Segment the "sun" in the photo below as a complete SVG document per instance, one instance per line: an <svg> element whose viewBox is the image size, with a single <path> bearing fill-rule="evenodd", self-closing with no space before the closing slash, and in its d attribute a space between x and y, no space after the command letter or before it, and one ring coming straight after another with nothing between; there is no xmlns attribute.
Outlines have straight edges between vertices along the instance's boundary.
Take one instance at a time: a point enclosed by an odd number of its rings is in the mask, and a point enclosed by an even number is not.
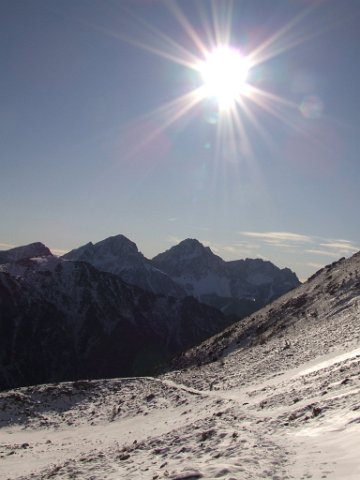
<svg viewBox="0 0 360 480"><path fill-rule="evenodd" d="M225 46L217 48L208 54L205 60L198 65L198 69L203 81L202 93L204 97L213 98L217 101L220 110L230 110L235 104L247 91L247 79L249 71L251 67L249 59L242 55L240 51L234 48Z"/></svg>

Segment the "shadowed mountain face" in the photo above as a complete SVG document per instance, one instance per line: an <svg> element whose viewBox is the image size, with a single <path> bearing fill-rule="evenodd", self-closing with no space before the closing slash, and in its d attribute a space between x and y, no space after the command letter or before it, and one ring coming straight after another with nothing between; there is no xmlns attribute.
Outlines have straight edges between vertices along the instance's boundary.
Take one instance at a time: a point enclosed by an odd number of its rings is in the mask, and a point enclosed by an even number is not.
<svg viewBox="0 0 360 480"><path fill-rule="evenodd" d="M6 251L0 251L0 264L4 264L10 262L18 261L22 259L32 258L33 257L48 256L52 255L51 251L43 244L39 242L37 242L24 246L16 247Z"/></svg>
<svg viewBox="0 0 360 480"><path fill-rule="evenodd" d="M259 259L249 259L226 262L212 252L209 247L205 247L195 239L187 239L167 251L156 256L152 261L155 266L169 275L172 279L183 287L189 295L193 295L201 301L217 307L225 313L235 314L242 317L255 311L285 293L301 284L295 274L287 268L281 270L270 262Z"/></svg>
<svg viewBox="0 0 360 480"><path fill-rule="evenodd" d="M198 343L228 325L230 321L217 310L202 304L190 297L183 299L156 295L125 283L118 276L100 271L85 262L73 262L50 257L40 257L2 266L0 272L0 388L72 379L123 376L153 372L158 365L167 361L169 357Z"/></svg>

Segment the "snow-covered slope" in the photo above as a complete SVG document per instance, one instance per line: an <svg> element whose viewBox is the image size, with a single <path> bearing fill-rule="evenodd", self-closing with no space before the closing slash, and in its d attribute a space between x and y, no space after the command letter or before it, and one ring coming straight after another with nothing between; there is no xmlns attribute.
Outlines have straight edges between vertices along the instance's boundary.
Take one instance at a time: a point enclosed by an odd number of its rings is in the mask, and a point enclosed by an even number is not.
<svg viewBox="0 0 360 480"><path fill-rule="evenodd" d="M360 476L359 446L360 432L360 253L351 258L334 263L320 272L310 280L272 304L182 356L177 363L188 367L158 377L74 382L17 389L0 394L0 473L4 478L21 480L36 479L149 480L169 478L173 480L216 479L228 480L291 479L357 480Z"/></svg>
<svg viewBox="0 0 360 480"><path fill-rule="evenodd" d="M152 261L153 265L165 272L175 281L184 287L187 293L194 296L204 302L216 306L226 313L236 314L241 317L253 312L278 297L299 285L299 281L295 274L288 269L280 269L270 262L257 259L250 259L226 262L212 252L210 248L204 246L198 241L194 239L187 239L163 253L156 256Z"/></svg>
<svg viewBox="0 0 360 480"><path fill-rule="evenodd" d="M124 281L138 286L146 290L156 293L181 297L187 296L185 291L167 275L155 267L151 265L147 259L138 251L136 244L122 235L117 235L105 239L95 244L89 243L69 252L63 256L64 259L76 261L84 261L89 263L101 271L109 272L120 276Z"/></svg>
<svg viewBox="0 0 360 480"><path fill-rule="evenodd" d="M258 312L233 325L219 335L212 338L187 353L187 362L209 362L225 353L238 348L238 345L256 346L263 345L273 340L284 344L291 343L291 363L299 358L303 360L304 353L302 348L306 347L309 357L316 355L321 347L321 352L326 353L331 350L331 343L322 343L322 338L329 340L328 329L331 333L332 343L342 342L347 344L359 340L360 320L356 315L360 304L360 252L348 259L343 258L323 268L302 285L278 299ZM275 349L267 353L271 356L277 353ZM296 354L299 347L301 355ZM349 329L345 327L349 320Z"/></svg>

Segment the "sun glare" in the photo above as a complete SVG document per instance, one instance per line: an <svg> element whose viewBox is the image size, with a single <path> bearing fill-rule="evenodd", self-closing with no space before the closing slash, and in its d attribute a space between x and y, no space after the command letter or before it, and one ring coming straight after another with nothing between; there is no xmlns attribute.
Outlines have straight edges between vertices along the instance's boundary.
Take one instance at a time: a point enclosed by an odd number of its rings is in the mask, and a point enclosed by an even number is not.
<svg viewBox="0 0 360 480"><path fill-rule="evenodd" d="M232 35L233 1L228 1L211 3L211 15L207 17L206 9L200 8L202 26L195 27L176 2L164 2L188 39L185 43L178 43L173 36L162 31L138 17L135 18L144 33L144 40L137 38L119 37L134 45L170 61L187 69L186 80L186 90L180 95L146 113L134 123L134 132L143 121L156 125L141 141L137 142L131 155L135 154L162 136L165 130L187 115L197 119L199 112L202 112L204 121L216 125L213 141L205 143L213 150L215 159L253 158L255 154L248 131L255 129L261 140L272 147L273 142L262 122L261 110L297 132L307 136L307 130L300 126L294 118L294 112L299 113L299 105L285 96L264 89L267 79L267 72L264 63L286 52L317 34L306 27L304 31L293 28L309 16L316 6L307 8L292 20L260 43L240 43L238 48L230 44L233 37L235 42L237 37ZM300 110L304 119L322 116L322 103L320 98L310 95L305 98L301 105ZM188 49L189 41L194 47ZM203 108L198 108L199 104L203 104Z"/></svg>
<svg viewBox="0 0 360 480"><path fill-rule="evenodd" d="M227 110L232 107L236 102L247 90L247 78L250 67L250 63L248 59L241 54L238 50L228 47L220 47L209 53L205 61L201 62L198 68L203 81L203 86L202 90L204 97L215 98L221 110Z"/></svg>

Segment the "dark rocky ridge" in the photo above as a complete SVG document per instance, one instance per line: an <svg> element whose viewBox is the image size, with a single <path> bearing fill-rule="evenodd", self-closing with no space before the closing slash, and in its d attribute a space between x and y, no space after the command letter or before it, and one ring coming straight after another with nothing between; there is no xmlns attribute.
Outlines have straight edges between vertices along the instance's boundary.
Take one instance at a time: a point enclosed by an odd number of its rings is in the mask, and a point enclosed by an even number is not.
<svg viewBox="0 0 360 480"><path fill-rule="evenodd" d="M103 378L138 375L154 372L158 365L167 361L171 356L196 344L228 325L230 321L217 310L202 304L190 297L183 299L156 295L126 283L117 276L99 271L87 263L66 261L52 258L48 270L43 259L40 268L35 260L26 262L26 266L16 265L17 273L23 267L23 274L15 277L4 269L0 273L0 389L26 385L84 378Z"/></svg>

